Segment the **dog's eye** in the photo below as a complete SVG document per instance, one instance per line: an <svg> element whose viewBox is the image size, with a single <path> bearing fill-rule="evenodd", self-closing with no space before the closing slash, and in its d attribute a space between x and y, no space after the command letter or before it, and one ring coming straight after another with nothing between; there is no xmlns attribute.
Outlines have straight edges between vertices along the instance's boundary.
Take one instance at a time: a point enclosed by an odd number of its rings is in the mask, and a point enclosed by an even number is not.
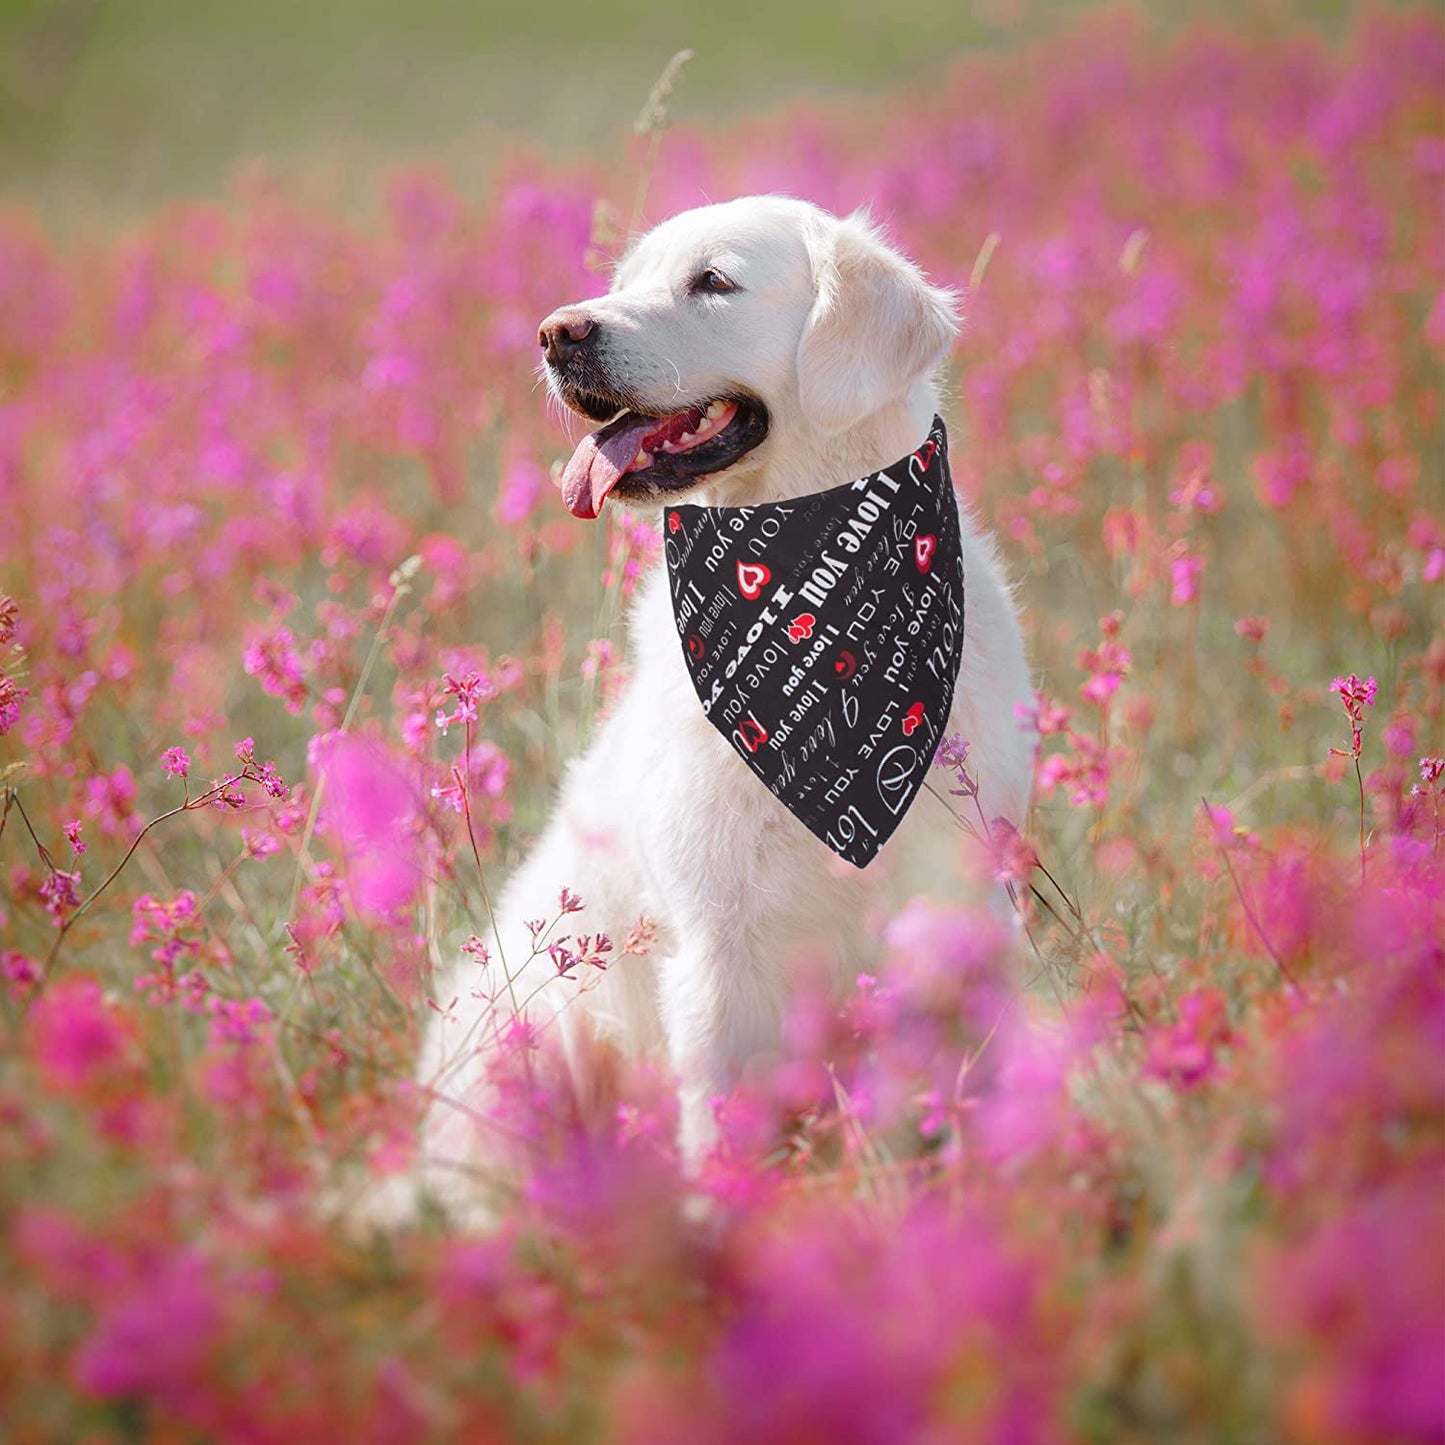
<svg viewBox="0 0 1445 1445"><path fill-rule="evenodd" d="M694 295L711 294L715 295L730 293L740 288L716 268L707 268L697 274L689 284L689 294Z"/></svg>

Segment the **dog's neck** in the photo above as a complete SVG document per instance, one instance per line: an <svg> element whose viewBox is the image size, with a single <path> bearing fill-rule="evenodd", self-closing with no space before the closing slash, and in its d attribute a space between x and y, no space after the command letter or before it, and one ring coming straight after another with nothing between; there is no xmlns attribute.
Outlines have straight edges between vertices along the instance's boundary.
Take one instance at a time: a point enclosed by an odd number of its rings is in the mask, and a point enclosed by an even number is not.
<svg viewBox="0 0 1445 1445"><path fill-rule="evenodd" d="M797 444L777 449L764 468L729 483L703 489L689 499L705 505L741 505L799 497L844 484L888 466L915 449L927 435L938 409L937 389L930 377L918 381L908 394L874 412L849 430L829 436L817 433Z"/></svg>

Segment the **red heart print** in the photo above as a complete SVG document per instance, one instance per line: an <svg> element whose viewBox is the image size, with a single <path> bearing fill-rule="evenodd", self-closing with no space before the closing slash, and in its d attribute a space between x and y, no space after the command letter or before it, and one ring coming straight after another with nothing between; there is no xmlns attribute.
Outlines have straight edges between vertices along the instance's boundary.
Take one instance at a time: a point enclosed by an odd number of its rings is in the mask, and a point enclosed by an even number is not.
<svg viewBox="0 0 1445 1445"><path fill-rule="evenodd" d="M754 717L747 717L739 726L735 735L746 749L751 753L756 753L761 745L767 741L769 735L766 729Z"/></svg>
<svg viewBox="0 0 1445 1445"><path fill-rule="evenodd" d="M813 614L805 612L796 617L788 626L788 634L790 641L795 643L812 636L816 618Z"/></svg>
<svg viewBox="0 0 1445 1445"><path fill-rule="evenodd" d="M690 656L696 660L701 659L705 651L705 646L700 635L693 633L686 638L686 648Z"/></svg>
<svg viewBox="0 0 1445 1445"><path fill-rule="evenodd" d="M936 548L936 536L932 534L921 534L914 539L915 562L919 571L926 574L930 569L932 557Z"/></svg>
<svg viewBox="0 0 1445 1445"><path fill-rule="evenodd" d="M676 533L682 527L681 518L677 512L673 511L668 513L667 520L668 528L670 533Z"/></svg>
<svg viewBox="0 0 1445 1445"><path fill-rule="evenodd" d="M924 704L920 701L913 703L902 719L902 729L905 736L910 736L922 724L924 713Z"/></svg>
<svg viewBox="0 0 1445 1445"><path fill-rule="evenodd" d="M936 450L936 445L930 437L914 454L914 459L925 467L931 461Z"/></svg>
<svg viewBox="0 0 1445 1445"><path fill-rule="evenodd" d="M852 677L856 671L857 667L856 659L851 652L844 650L834 660L834 672L845 680Z"/></svg>
<svg viewBox="0 0 1445 1445"><path fill-rule="evenodd" d="M763 587L769 582L771 574L769 568L760 563L749 563L739 560L737 564L737 576L739 589L743 596L749 600L757 600Z"/></svg>

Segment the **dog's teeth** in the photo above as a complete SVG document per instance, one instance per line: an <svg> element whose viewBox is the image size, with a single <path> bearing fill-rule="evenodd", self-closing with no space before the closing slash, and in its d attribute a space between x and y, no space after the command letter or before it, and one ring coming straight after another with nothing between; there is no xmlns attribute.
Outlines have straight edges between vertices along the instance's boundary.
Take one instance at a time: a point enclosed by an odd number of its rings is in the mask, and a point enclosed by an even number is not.
<svg viewBox="0 0 1445 1445"><path fill-rule="evenodd" d="M695 440L697 433L689 432L683 432L678 439L679 445L685 445Z"/></svg>
<svg viewBox="0 0 1445 1445"><path fill-rule="evenodd" d="M715 420L722 415L727 405L720 400L716 400L707 407L706 415L708 419Z"/></svg>
<svg viewBox="0 0 1445 1445"><path fill-rule="evenodd" d="M652 460L652 456L645 450L640 448L633 461L632 466L638 468L644 468L651 464Z"/></svg>

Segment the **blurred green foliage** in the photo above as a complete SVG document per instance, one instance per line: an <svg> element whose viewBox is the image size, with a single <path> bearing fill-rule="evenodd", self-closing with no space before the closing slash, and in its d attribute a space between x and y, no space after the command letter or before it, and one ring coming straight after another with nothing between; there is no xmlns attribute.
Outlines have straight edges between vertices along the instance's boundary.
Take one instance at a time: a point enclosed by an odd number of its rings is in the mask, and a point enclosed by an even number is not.
<svg viewBox="0 0 1445 1445"><path fill-rule="evenodd" d="M403 0L0 0L0 199L36 202L53 215L125 218L173 195L214 193L239 163L260 155L300 173L319 169L335 190L364 183L383 166L423 154L446 165L463 190L483 180L507 141L532 142L564 153L616 144L670 55L686 45L697 53L680 100L688 116L719 116L761 104L845 93L866 100L875 89L916 75L925 83L960 49L1013 44L1078 22L1084 0L785 0L733 0L725 6L690 0L551 0L545 4ZM1206 17L1267 32L1305 19L1331 34L1345 28L1353 8L1346 0L1229 0L1141 0L1132 7L1152 24L1175 25Z"/></svg>

